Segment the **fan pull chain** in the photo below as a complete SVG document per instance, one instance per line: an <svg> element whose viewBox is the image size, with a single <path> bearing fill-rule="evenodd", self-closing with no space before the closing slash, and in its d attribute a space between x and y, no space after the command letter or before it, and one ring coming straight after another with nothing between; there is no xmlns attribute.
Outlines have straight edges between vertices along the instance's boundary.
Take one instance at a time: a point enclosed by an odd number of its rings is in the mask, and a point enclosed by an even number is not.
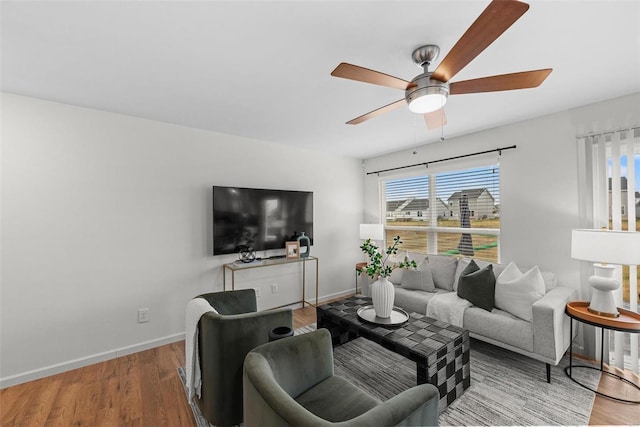
<svg viewBox="0 0 640 427"><path fill-rule="evenodd" d="M441 116L440 114L441 120L441 125L440 130L441 128L441 134L440 141L443 142L445 141L444 134L444 111L442 110L444 106L442 99L441 100Z"/></svg>

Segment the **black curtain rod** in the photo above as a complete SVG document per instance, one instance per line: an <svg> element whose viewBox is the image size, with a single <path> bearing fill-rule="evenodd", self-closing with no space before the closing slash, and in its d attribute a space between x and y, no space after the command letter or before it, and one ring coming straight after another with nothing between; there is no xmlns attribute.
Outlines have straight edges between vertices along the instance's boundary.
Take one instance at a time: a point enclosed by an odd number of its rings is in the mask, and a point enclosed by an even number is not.
<svg viewBox="0 0 640 427"><path fill-rule="evenodd" d="M424 166L428 167L429 164L437 163L447 161L463 158L485 154L489 153L498 152L500 156L503 150L515 149L516 145L504 147L485 151L462 155L447 158L431 161L410 165L381 170L372 172L368 172L367 175L377 174L387 172L398 170L419 166Z"/></svg>

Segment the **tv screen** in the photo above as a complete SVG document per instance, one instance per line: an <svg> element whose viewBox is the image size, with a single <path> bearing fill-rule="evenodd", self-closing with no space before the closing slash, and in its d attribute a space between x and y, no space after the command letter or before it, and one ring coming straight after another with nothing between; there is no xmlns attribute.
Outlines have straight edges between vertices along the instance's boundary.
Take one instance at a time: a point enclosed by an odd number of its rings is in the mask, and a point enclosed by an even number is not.
<svg viewBox="0 0 640 427"><path fill-rule="evenodd" d="M276 190L247 188L213 186L213 241L214 255L237 253L241 246L248 246L257 251L273 249L284 249L285 242L295 240L304 232L313 241L313 192Z"/></svg>

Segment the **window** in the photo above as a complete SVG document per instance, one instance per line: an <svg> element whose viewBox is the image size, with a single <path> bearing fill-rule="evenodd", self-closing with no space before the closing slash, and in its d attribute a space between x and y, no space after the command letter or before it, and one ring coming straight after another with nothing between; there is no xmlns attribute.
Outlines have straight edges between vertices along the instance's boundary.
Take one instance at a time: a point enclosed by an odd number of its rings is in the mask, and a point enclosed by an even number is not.
<svg viewBox="0 0 640 427"><path fill-rule="evenodd" d="M489 166L425 175L416 177L385 180L382 184L384 197L381 201L386 213L386 241L391 241L395 235L400 235L403 242L402 249L424 253L466 256L495 262L499 261L500 207L500 191L499 164Z"/></svg>
<svg viewBox="0 0 640 427"><path fill-rule="evenodd" d="M624 132L606 134L595 140L594 147L601 143L605 151L606 165L602 172L606 174L607 186L607 199L598 201L602 206L606 203L608 214L608 228L614 230L640 230L640 209L638 209L638 199L640 195L640 128ZM630 266L622 266L622 305L628 308L631 297L631 287L635 288L636 303L640 301L640 295L637 291L637 284L633 287L630 282ZM613 183L614 175L620 184L618 189L619 193L614 196L613 191ZM620 215L613 215L613 209L616 204L620 204ZM640 277L640 269L636 269L636 284ZM634 173L633 177L628 175L630 168ZM633 159L633 165L629 165L629 158Z"/></svg>
<svg viewBox="0 0 640 427"><path fill-rule="evenodd" d="M584 203L586 217L589 221L589 228L605 227L609 229L635 231L640 229L640 207L638 203L640 199L640 128L631 128L578 138L584 143L584 156L585 162L584 179L587 191L593 199L590 203ZM596 345L609 350L609 365L637 371L640 362L637 351L638 347L638 338L616 332L611 334L609 342L601 342L597 333L595 339ZM636 265L628 266L624 265L613 274L622 282L621 289L615 290L614 297L618 306L637 312L640 300L639 284L640 280L640 272Z"/></svg>

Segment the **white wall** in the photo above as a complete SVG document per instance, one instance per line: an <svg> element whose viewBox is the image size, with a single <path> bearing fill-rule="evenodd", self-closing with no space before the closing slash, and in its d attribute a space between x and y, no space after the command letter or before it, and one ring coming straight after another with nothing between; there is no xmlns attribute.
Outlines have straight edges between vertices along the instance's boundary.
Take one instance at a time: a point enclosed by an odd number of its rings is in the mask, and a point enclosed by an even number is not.
<svg viewBox="0 0 640 427"><path fill-rule="evenodd" d="M580 263L570 258L570 239L571 229L579 226L577 150L576 136L592 131L612 130L640 125L640 94L635 94L560 113L421 146L414 150L406 150L366 160L366 171L368 172L514 145L516 149L504 151L500 160L501 170L501 262L513 261L522 266L539 265L543 270L555 272L563 284L580 289ZM376 222L378 218L378 175L369 175L365 180L365 220Z"/></svg>
<svg viewBox="0 0 640 427"><path fill-rule="evenodd" d="M314 191L314 246L311 254L320 257L320 296L330 296L353 290L353 264L360 260L358 230L363 210L361 161L263 142L3 93L2 103L0 328L0 385L5 386L182 338L184 331L184 308L189 299L198 294L222 289L221 263L235 261L235 256L212 257L211 240L211 186L221 185ZM150 307L150 323L137 324L137 309ZM247 287L262 283L254 269ZM299 273L284 271L282 275L299 280ZM272 271L267 283L280 279ZM280 289L292 286L284 278Z"/></svg>

